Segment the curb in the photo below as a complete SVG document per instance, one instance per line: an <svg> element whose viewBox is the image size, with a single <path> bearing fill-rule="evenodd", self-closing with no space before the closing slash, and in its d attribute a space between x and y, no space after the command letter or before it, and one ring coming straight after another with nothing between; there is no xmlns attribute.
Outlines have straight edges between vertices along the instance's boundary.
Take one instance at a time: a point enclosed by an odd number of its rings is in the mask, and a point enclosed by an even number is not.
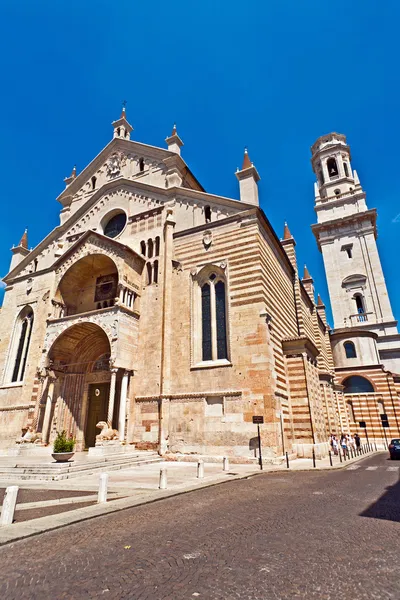
<svg viewBox="0 0 400 600"><path fill-rule="evenodd" d="M233 475L228 479L204 482L181 489L168 491L158 490L146 495L118 499L102 504L98 504L63 513L41 517L33 520L9 525L0 528L0 547L23 539L59 529L75 523L86 521L102 516L138 506L150 504L169 498L234 481L260 476L273 473L321 471L342 469L350 465L382 452L377 451L354 458L338 465L322 467L314 467L299 469L267 469L257 472L238 475Z"/></svg>

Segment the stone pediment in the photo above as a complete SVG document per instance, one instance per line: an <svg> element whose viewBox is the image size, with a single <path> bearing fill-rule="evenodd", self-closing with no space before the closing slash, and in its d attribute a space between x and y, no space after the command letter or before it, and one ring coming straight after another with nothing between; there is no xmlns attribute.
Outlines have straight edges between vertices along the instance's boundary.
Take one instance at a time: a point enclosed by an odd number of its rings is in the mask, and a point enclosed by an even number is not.
<svg viewBox="0 0 400 600"><path fill-rule="evenodd" d="M104 185L119 178L130 179L147 180L150 172L153 184L157 187L165 188L166 174L172 168L177 170L180 174L182 179L190 177L190 187L204 191L202 187L180 156L168 150L151 146L130 140L116 139L111 141L99 154L79 175L66 179L67 187L56 199L65 207L70 207L74 202L85 200Z"/></svg>
<svg viewBox="0 0 400 600"><path fill-rule="evenodd" d="M143 257L127 246L111 238L105 236L94 231L89 230L82 235L52 266L59 280L71 266L80 259L93 254L103 254L112 259L115 263L119 272L121 279L125 279L127 275L126 270L128 268L140 275L142 272L146 261Z"/></svg>

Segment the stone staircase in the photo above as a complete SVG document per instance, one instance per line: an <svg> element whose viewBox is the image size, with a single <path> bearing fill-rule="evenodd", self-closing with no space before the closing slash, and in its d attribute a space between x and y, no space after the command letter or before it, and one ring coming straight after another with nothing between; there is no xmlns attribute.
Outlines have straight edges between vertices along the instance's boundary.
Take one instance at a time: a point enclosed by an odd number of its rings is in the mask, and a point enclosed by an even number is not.
<svg viewBox="0 0 400 600"><path fill-rule="evenodd" d="M80 460L63 463L51 462L51 458L45 462L39 463L25 463L18 462L12 465L2 465L0 461L0 486L3 481L13 481L17 482L34 481L59 481L92 474L98 472L107 472L141 466L160 462L163 460L156 452L150 451L138 451L121 454L110 455L93 459Z"/></svg>

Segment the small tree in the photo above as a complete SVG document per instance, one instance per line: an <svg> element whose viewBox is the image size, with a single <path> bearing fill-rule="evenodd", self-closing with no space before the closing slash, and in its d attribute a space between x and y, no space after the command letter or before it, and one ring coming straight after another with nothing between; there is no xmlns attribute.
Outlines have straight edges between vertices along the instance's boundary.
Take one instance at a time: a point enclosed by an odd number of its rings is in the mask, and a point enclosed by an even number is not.
<svg viewBox="0 0 400 600"><path fill-rule="evenodd" d="M66 435L67 435L65 430L61 431L63 432L58 432L55 441L54 440L53 452L56 453L73 452L75 444L75 439L71 437L71 438L67 439Z"/></svg>

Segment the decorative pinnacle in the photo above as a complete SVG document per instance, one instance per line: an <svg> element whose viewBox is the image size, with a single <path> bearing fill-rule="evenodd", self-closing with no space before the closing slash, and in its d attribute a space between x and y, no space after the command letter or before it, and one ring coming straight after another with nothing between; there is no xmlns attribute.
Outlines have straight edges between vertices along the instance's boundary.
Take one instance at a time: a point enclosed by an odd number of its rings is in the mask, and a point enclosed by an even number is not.
<svg viewBox="0 0 400 600"><path fill-rule="evenodd" d="M28 229L26 228L22 237L18 245L19 246L25 248L23 249L28 249Z"/></svg>
<svg viewBox="0 0 400 600"><path fill-rule="evenodd" d="M292 239L292 236L287 223L286 221L284 224L284 232L283 239L285 240Z"/></svg>
<svg viewBox="0 0 400 600"><path fill-rule="evenodd" d="M174 123L171 135L171 137L177 135L177 130L176 123Z"/></svg>
<svg viewBox="0 0 400 600"><path fill-rule="evenodd" d="M242 167L242 170L252 167L252 164L249 157L247 147L245 147L244 151L244 155Z"/></svg>
<svg viewBox="0 0 400 600"><path fill-rule="evenodd" d="M320 296L320 294L318 294L317 306L321 307L325 307L325 306Z"/></svg>
<svg viewBox="0 0 400 600"><path fill-rule="evenodd" d="M312 278L310 274L306 265L304 265L303 281L304 280L309 279L313 279Z"/></svg>
<svg viewBox="0 0 400 600"><path fill-rule="evenodd" d="M126 120L126 108L127 102L125 99L122 103L122 109L120 118L125 118Z"/></svg>

